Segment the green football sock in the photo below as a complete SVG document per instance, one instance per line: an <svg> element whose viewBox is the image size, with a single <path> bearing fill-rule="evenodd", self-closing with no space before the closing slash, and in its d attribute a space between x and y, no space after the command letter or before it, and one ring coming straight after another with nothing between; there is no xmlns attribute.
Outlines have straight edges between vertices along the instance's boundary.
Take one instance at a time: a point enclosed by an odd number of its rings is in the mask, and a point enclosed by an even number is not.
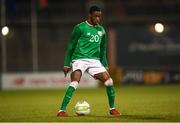
<svg viewBox="0 0 180 123"><path fill-rule="evenodd" d="M115 90L113 85L109 86L106 86L106 90L108 98L110 108L114 108L115 92Z"/></svg>
<svg viewBox="0 0 180 123"><path fill-rule="evenodd" d="M69 103L74 91L75 91L75 88L71 86L70 85L67 89L67 90L63 99L63 101L61 105L60 110L64 110L65 111L68 104Z"/></svg>

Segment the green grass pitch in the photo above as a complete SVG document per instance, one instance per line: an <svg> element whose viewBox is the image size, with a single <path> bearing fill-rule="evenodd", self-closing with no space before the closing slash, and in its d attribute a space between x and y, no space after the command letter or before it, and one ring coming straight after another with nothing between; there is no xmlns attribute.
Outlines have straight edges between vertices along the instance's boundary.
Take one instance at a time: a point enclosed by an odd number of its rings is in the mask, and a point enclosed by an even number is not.
<svg viewBox="0 0 180 123"><path fill-rule="evenodd" d="M116 108L120 110L122 114L120 117L116 117L110 116L108 110L108 106L105 88L103 87L95 89L84 89L80 88L76 90L70 103L68 106L67 111L69 113L69 117L55 117L58 110L59 104L61 101L66 90L31 90L9 91L0 91L0 122L8 121L10 122L14 121L31 122L37 121L36 122L82 122L114 122L127 121L125 122L134 121L145 121L149 122L154 121L159 122L172 121L180 121L180 85L156 85L151 86L137 85L121 85L118 87L116 87ZM74 111L74 106L77 101L83 101L83 100L87 101L91 106L91 113L86 116L77 116Z"/></svg>

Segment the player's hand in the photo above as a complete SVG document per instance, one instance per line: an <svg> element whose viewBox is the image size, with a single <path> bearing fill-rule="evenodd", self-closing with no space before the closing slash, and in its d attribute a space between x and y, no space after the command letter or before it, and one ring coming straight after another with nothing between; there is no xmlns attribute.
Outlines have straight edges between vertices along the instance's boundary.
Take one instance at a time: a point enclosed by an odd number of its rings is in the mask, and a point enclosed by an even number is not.
<svg viewBox="0 0 180 123"><path fill-rule="evenodd" d="M63 69L63 71L66 78L67 74L71 69L70 67L66 66L64 66Z"/></svg>

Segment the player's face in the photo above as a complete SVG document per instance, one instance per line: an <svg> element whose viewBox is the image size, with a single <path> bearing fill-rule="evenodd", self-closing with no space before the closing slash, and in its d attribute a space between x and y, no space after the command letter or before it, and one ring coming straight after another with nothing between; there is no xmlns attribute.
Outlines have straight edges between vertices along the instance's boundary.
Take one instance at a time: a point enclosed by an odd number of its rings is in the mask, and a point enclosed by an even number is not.
<svg viewBox="0 0 180 123"><path fill-rule="evenodd" d="M101 16L101 11L94 11L94 12L90 14L90 18L92 23L94 24L98 24L100 22Z"/></svg>

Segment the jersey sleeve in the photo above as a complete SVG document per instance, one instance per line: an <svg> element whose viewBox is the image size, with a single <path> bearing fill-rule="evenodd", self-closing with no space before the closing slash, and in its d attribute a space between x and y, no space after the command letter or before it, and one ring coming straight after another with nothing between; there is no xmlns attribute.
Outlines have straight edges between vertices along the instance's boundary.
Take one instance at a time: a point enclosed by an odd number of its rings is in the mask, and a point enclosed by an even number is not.
<svg viewBox="0 0 180 123"><path fill-rule="evenodd" d="M64 65L65 66L71 67L70 62L71 62L71 58L75 48L78 40L80 36L81 32L77 24L74 28L72 33L71 34L70 38L69 38L67 47L66 52L65 58Z"/></svg>
<svg viewBox="0 0 180 123"><path fill-rule="evenodd" d="M100 49L101 49L100 54L100 59L101 63L105 66L103 67L108 67L108 65L106 55L107 39L106 34L106 33L105 33L102 38L101 46Z"/></svg>

